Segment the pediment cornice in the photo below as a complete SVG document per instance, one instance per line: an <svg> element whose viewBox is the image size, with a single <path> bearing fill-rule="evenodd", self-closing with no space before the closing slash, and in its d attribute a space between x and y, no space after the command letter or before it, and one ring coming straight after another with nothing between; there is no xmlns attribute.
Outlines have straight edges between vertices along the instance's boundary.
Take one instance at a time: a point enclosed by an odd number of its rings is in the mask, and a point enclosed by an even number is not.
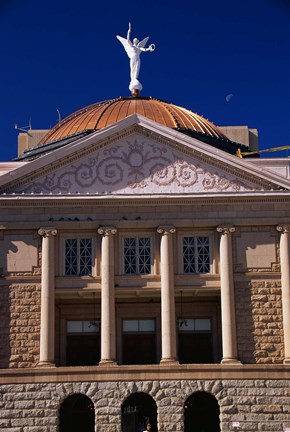
<svg viewBox="0 0 290 432"><path fill-rule="evenodd" d="M266 172L251 164L249 160L242 160L188 136L155 123L138 115L134 115L123 120L114 125L85 137L70 145L56 150L24 165L0 177L0 192L12 193L21 191L25 185L35 183L40 179L71 167L76 167L84 161L90 161L91 157L108 149L121 142L133 143L134 139L138 143L153 141L159 146L168 149L173 156L176 152L176 161L182 153L185 163L187 158L194 161L190 169L201 170L208 173L208 182L215 181L214 176L221 177L215 173L223 172L225 177L234 178L237 185L246 185L245 189L252 190L269 190L290 189L290 182L271 172ZM204 166L210 166L211 170L206 170ZM229 194L232 189L228 189Z"/></svg>

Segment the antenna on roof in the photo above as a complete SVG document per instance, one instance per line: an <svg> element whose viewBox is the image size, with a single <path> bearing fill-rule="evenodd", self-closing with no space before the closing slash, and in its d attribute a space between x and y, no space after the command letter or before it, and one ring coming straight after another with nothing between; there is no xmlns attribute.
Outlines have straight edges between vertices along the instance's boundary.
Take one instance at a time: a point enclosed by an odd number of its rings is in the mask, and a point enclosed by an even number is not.
<svg viewBox="0 0 290 432"><path fill-rule="evenodd" d="M21 127L20 128L16 122L15 127L15 129L21 132L27 133L30 137L31 136L33 135L29 134L29 130L33 129L32 128L31 117L29 120L29 125L27 126Z"/></svg>
<svg viewBox="0 0 290 432"><path fill-rule="evenodd" d="M60 123L61 119L61 115L59 110L57 108L58 118L58 123Z"/></svg>

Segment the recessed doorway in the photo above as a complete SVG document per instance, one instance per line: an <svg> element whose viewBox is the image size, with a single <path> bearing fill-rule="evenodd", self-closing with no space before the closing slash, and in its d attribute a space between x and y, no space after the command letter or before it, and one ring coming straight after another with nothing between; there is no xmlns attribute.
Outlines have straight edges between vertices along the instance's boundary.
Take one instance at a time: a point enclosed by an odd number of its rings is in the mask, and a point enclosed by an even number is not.
<svg viewBox="0 0 290 432"><path fill-rule="evenodd" d="M220 412L218 403L215 397L211 394L206 392L199 391L192 394L186 401L184 407L184 432L220 432L220 420L219 418Z"/></svg>
<svg viewBox="0 0 290 432"><path fill-rule="evenodd" d="M126 399L122 405L122 432L143 432L146 428L147 424L150 423L152 432L158 432L157 423L157 408L156 404L154 400L151 396L147 394L142 392L138 392L131 395Z"/></svg>
<svg viewBox="0 0 290 432"><path fill-rule="evenodd" d="M77 432L81 431L90 432L95 432L95 414L94 405L91 399L84 395L80 394L75 394L66 398L62 404L60 408L60 425L59 432Z"/></svg>

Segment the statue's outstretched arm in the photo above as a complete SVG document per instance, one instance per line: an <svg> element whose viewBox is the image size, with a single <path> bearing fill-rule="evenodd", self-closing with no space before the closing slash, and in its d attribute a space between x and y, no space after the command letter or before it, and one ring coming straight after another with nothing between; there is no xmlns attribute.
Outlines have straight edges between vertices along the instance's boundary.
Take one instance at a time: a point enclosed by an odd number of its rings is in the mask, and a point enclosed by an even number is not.
<svg viewBox="0 0 290 432"><path fill-rule="evenodd" d="M143 47L139 48L139 49L144 52L149 51L153 52L156 48L155 44L151 44L148 48L141 48Z"/></svg>
<svg viewBox="0 0 290 432"><path fill-rule="evenodd" d="M127 40L130 41L131 28L131 24L129 21L129 25L127 35Z"/></svg>

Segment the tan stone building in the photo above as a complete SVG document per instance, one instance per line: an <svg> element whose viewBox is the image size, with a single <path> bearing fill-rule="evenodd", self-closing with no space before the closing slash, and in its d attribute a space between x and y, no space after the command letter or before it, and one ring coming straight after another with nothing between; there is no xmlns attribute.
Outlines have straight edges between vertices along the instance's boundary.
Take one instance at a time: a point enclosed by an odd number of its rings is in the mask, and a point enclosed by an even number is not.
<svg viewBox="0 0 290 432"><path fill-rule="evenodd" d="M246 128L219 128L191 111L156 99L136 97L124 98L97 103L72 114L48 132L34 131L20 137L18 160L0 164L0 294L1 298L0 429L6 432L120 432L140 432L150 423L152 431L221 432L238 430L251 431L283 431L290 427L290 313L289 217L290 207L289 159L237 158L236 151L257 150L257 131Z"/></svg>

